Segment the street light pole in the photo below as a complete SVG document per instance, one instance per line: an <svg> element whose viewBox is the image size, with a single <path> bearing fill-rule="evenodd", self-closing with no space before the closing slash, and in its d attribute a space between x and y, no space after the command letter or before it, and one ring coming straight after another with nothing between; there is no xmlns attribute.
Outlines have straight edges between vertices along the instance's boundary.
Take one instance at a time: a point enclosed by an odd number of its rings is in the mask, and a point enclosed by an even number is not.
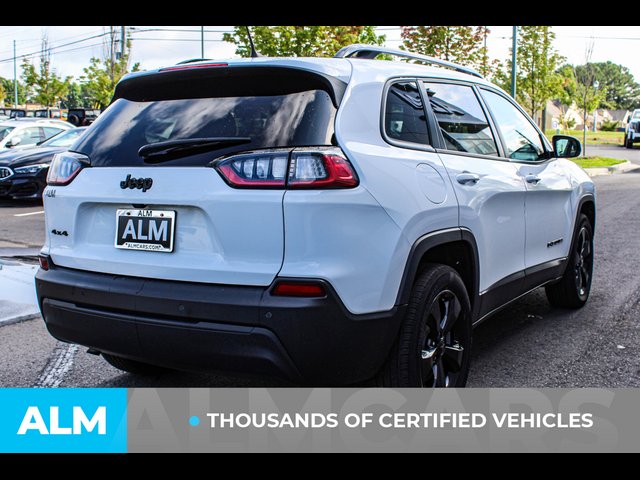
<svg viewBox="0 0 640 480"><path fill-rule="evenodd" d="M515 101L516 89L516 64L517 42L517 26L513 26L513 33L512 56L512 64L511 87L511 96Z"/></svg>
<svg viewBox="0 0 640 480"><path fill-rule="evenodd" d="M15 40L13 41L14 51L14 108L18 109L17 108L18 104L18 91L17 82L16 57L16 53Z"/></svg>
<svg viewBox="0 0 640 480"><path fill-rule="evenodd" d="M594 110L594 122L593 131L594 133L598 130L596 130L597 116L597 106ZM595 90L595 96L597 96L598 89L599 85L599 81L597 79L594 84Z"/></svg>

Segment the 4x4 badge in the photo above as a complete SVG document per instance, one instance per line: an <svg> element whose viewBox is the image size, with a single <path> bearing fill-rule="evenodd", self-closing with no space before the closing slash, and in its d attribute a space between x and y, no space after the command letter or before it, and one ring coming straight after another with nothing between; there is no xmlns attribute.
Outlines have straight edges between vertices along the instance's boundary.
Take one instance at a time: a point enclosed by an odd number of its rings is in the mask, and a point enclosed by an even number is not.
<svg viewBox="0 0 640 480"><path fill-rule="evenodd" d="M134 188L141 189L144 193L152 187L153 182L152 178L141 178L137 179L135 178L131 178L131 175L129 173L125 181L120 182L120 187L123 189L136 189Z"/></svg>

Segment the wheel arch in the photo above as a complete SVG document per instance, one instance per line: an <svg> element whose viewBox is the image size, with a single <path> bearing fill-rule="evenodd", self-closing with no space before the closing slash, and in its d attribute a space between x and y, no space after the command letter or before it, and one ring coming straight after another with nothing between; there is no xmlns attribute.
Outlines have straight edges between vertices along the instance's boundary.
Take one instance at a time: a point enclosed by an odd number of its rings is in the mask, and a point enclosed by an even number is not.
<svg viewBox="0 0 640 480"><path fill-rule="evenodd" d="M577 213L575 221L577 222L581 214L585 214L588 218L591 224L592 229L595 236L596 218L596 212L595 199L593 195L589 194L581 198L578 206Z"/></svg>
<svg viewBox="0 0 640 480"><path fill-rule="evenodd" d="M453 228L428 234L421 237L414 243L410 252L400 286L396 305L402 305L408 303L414 283L426 266L430 264L443 264L451 267L460 275L467 290L474 320L479 313L480 307L479 288L479 265L477 245L472 233L468 229Z"/></svg>

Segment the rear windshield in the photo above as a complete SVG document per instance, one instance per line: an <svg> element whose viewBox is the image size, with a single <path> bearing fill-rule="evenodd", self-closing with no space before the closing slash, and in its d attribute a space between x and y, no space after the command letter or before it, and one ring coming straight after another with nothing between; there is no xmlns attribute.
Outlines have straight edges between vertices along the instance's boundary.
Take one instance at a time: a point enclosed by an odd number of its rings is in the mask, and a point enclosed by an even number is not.
<svg viewBox="0 0 640 480"><path fill-rule="evenodd" d="M249 143L191 155L187 154L163 164L163 166L203 166L224 155L238 151L282 147L315 146L333 145L334 141L334 124L336 109L329 94L325 90L318 89L284 94L256 96L228 96L217 98L199 98L151 101L134 101L123 98L118 99L102 114L83 138L72 149L90 157L92 166L152 166L137 154L141 147L167 141L206 138L250 138Z"/></svg>

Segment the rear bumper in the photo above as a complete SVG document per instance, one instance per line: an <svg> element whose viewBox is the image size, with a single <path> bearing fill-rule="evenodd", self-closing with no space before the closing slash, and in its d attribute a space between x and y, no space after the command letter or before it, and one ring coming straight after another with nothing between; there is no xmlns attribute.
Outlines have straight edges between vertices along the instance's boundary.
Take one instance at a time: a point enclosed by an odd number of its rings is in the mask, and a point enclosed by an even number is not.
<svg viewBox="0 0 640 480"><path fill-rule="evenodd" d="M396 307L389 312L353 316L344 307L331 285L323 281L327 296L320 298L277 297L270 294L271 288L201 284L118 276L67 269L50 264L49 271L40 269L36 276L36 288L43 317L50 334L61 341L78 344L106 353L175 369L261 378L275 378L290 384L340 386L366 380L376 374L390 351L404 311L404 307Z"/></svg>

